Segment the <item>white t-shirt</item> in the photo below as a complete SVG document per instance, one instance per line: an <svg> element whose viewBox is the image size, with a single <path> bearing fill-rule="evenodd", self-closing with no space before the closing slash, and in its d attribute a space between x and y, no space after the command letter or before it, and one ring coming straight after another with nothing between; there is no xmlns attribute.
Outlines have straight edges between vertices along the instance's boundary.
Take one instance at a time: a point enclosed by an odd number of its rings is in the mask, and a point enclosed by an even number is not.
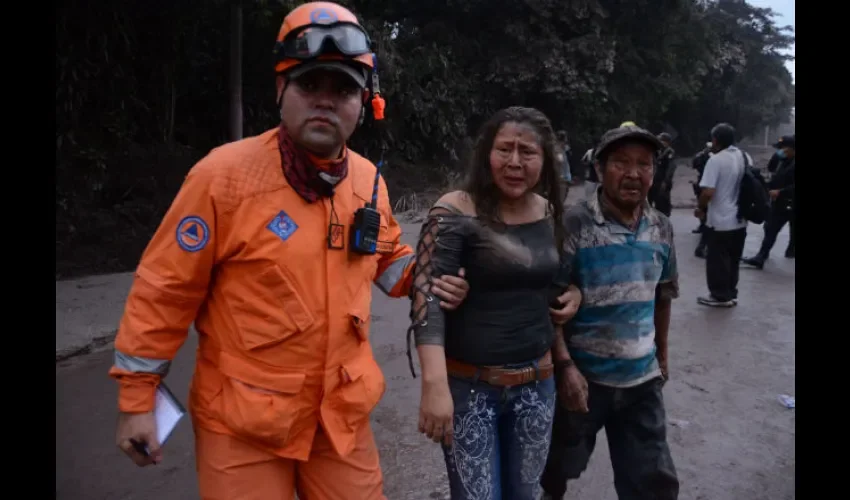
<svg viewBox="0 0 850 500"><path fill-rule="evenodd" d="M704 173L700 182L700 187L716 189L708 205L706 224L710 228L720 231L730 231L747 227L747 220L737 218L740 185L744 171L744 158L741 150L733 145L709 157Z"/></svg>

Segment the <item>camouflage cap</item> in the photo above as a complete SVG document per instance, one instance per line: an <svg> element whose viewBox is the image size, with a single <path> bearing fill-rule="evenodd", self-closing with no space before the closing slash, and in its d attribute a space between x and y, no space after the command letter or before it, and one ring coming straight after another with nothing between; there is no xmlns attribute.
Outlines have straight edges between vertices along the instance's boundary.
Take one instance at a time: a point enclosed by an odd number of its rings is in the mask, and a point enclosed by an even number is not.
<svg viewBox="0 0 850 500"><path fill-rule="evenodd" d="M607 150L616 143L626 140L635 140L644 142L652 148L654 153L664 148L662 142L653 134L648 131L637 126L623 126L609 130L604 133L595 151L594 158L596 160Z"/></svg>

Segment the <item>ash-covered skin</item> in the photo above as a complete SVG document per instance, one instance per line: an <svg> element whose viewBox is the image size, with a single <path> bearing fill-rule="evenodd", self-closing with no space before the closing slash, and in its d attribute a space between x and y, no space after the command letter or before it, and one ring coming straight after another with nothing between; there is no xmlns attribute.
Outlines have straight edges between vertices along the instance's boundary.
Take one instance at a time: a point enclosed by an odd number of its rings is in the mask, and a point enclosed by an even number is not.
<svg viewBox="0 0 850 500"><path fill-rule="evenodd" d="M524 361L543 354L551 344L554 331L549 315L549 296L560 266L551 217L525 224L509 225L483 222L476 217L462 214L453 207L436 207L425 223L417 250L417 268L412 289L411 332L417 345L434 344L446 346L446 357L474 364L493 365ZM445 313L431 294L428 279L433 276L456 274L461 267L465 268L470 290L466 300L456 312Z"/></svg>

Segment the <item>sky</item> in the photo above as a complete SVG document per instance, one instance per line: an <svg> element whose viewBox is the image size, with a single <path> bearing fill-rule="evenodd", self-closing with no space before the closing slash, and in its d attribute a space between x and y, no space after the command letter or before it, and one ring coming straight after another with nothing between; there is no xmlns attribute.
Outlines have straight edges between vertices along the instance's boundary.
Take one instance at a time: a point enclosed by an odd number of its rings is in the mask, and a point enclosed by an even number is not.
<svg viewBox="0 0 850 500"><path fill-rule="evenodd" d="M770 8L776 13L775 21L778 26L790 25L795 28L795 0L745 0L751 5L761 8ZM795 73L795 61L789 61L785 64L791 74L793 80L796 84ZM795 55L794 45L792 45L788 54Z"/></svg>

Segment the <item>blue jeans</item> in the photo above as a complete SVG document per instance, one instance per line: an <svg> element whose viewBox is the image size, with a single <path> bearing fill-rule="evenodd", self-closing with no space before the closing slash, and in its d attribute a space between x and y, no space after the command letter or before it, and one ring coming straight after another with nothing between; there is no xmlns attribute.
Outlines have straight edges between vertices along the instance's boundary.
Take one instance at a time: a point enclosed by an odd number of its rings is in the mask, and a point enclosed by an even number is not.
<svg viewBox="0 0 850 500"><path fill-rule="evenodd" d="M544 469L551 438L551 429L556 398L554 377L513 387L497 387L481 382L450 377L449 384L454 404L454 438L451 447L443 446L450 485L451 500L537 500L541 494L540 477Z"/></svg>

